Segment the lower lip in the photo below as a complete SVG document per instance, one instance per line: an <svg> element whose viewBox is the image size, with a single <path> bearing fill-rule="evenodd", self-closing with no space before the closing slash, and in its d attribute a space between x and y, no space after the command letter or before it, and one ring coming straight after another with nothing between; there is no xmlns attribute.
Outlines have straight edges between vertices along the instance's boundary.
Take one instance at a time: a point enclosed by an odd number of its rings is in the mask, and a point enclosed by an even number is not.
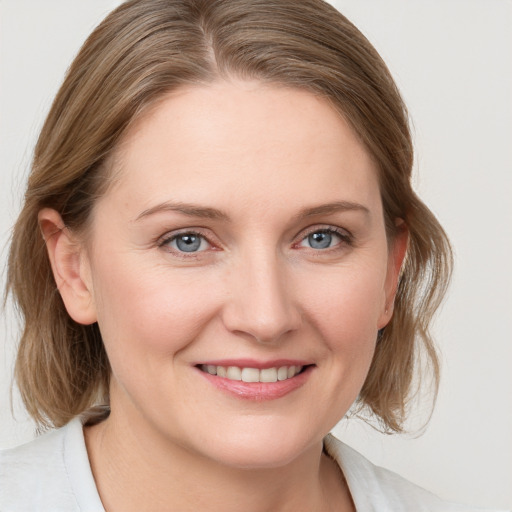
<svg viewBox="0 0 512 512"><path fill-rule="evenodd" d="M220 377L204 372L198 368L195 369L210 383L218 389L224 392L241 399L260 401L272 400L280 398L296 390L304 385L309 378L313 370L314 365L306 367L300 374L286 380L268 383L248 383L241 381L232 380L222 377Z"/></svg>

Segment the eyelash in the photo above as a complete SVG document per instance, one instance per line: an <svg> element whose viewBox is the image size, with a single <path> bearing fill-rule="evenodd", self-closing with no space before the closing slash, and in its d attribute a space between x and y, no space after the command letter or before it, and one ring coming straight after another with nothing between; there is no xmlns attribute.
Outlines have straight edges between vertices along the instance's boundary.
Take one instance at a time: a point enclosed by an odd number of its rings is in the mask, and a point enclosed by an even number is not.
<svg viewBox="0 0 512 512"><path fill-rule="evenodd" d="M317 226L310 229L302 235L299 241L293 244L293 248L301 248L300 244L310 236L317 233L336 235L341 240L337 245L323 249L317 249L310 247L304 247L305 250L311 250L317 253L329 252L342 249L340 247L350 247L354 245L354 238L352 234L346 230L330 226L322 227ZM210 249L218 249L215 244L210 241L209 237L197 230L189 229L177 233L167 234L157 240L157 247L164 248L180 237L186 235L198 237L203 240L208 244ZM185 258L196 258L206 250L187 252L168 248L167 251L178 257Z"/></svg>
<svg viewBox="0 0 512 512"><path fill-rule="evenodd" d="M340 238L340 242L334 246L323 249L315 249L310 247L308 248L316 252L322 252L333 251L341 249L341 247L352 247L354 244L354 238L352 234L346 230L330 226L322 227L317 226L307 231L304 235L303 235L298 243L293 245L298 246L311 235L319 233L324 234L335 235Z"/></svg>
<svg viewBox="0 0 512 512"><path fill-rule="evenodd" d="M168 246L174 241L178 239L179 237L187 235L197 237L205 241L210 247L216 249L215 244L212 243L206 235L197 230L189 229L188 230L184 230L177 233L167 234L160 238L157 242L157 246L178 257L185 258L196 258L205 251L201 251L189 252L177 250L173 248L165 248Z"/></svg>

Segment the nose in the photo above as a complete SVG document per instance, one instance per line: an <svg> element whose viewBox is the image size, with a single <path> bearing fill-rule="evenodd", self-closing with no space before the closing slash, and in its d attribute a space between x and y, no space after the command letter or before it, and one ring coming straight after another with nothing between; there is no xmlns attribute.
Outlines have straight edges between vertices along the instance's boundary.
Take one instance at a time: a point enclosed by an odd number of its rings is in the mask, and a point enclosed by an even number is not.
<svg viewBox="0 0 512 512"><path fill-rule="evenodd" d="M229 277L229 299L223 309L223 321L226 328L231 332L248 337L261 343L276 342L286 334L298 329L302 320L298 305L294 300L292 279L287 279L286 263L280 262L277 255L265 253L273 251L260 251L259 255L254 253L249 257L241 259L236 268Z"/></svg>

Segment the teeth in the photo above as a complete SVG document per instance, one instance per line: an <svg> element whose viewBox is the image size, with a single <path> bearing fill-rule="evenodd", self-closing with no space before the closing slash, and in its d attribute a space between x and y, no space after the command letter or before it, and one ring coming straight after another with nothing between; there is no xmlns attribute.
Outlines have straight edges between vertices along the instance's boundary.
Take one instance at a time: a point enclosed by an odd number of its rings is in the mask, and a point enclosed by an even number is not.
<svg viewBox="0 0 512 512"><path fill-rule="evenodd" d="M269 368L260 370L255 368L241 368L234 366L227 367L211 365L202 365L201 369L207 373L232 380L250 383L260 382L269 383L286 380L292 378L303 370L303 366L286 366Z"/></svg>
<svg viewBox="0 0 512 512"><path fill-rule="evenodd" d="M241 369L237 367L232 366L227 368L227 373L226 377L231 380L235 380L238 381L242 380L242 374Z"/></svg>
<svg viewBox="0 0 512 512"><path fill-rule="evenodd" d="M275 368L269 368L267 369L262 369L260 372L260 382L276 382L277 380L277 371L279 371Z"/></svg>
<svg viewBox="0 0 512 512"><path fill-rule="evenodd" d="M260 378L259 372L258 369L250 368L243 368L241 374L241 380L245 382L259 382Z"/></svg>
<svg viewBox="0 0 512 512"><path fill-rule="evenodd" d="M277 372L277 380L282 381L282 380L286 380L288 377L288 368L285 366L281 367L280 367ZM291 377L296 372L294 372L289 376ZM293 368L295 367L290 367Z"/></svg>

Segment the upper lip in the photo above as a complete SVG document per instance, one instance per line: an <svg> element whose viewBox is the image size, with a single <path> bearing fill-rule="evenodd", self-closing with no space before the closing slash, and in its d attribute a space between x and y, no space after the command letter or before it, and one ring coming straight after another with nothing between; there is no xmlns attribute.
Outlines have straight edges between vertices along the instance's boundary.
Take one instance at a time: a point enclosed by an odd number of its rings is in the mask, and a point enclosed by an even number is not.
<svg viewBox="0 0 512 512"><path fill-rule="evenodd" d="M310 361L298 359L278 359L266 361L260 361L253 359L218 359L214 360L206 360L195 364L194 366L207 365L227 367L251 368L260 369L277 368L285 366L307 366L312 364Z"/></svg>

